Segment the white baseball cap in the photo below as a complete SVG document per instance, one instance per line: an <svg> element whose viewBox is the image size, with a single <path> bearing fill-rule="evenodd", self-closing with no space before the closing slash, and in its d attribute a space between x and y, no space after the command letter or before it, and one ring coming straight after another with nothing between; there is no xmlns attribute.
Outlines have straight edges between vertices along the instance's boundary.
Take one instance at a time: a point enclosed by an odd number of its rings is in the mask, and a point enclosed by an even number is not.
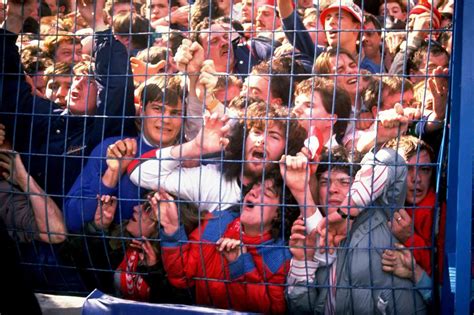
<svg viewBox="0 0 474 315"><path fill-rule="evenodd" d="M320 17L321 24L324 25L326 15L331 11L335 10L342 10L352 15L358 22L362 24L363 22L363 13L359 6L355 4L352 0L335 0L334 2L321 12Z"/></svg>

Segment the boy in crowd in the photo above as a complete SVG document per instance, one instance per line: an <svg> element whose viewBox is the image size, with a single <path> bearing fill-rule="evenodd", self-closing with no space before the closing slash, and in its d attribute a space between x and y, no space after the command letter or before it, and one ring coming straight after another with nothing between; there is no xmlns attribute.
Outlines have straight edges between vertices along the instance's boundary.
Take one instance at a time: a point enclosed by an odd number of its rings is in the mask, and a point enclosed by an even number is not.
<svg viewBox="0 0 474 315"><path fill-rule="evenodd" d="M64 111L56 104L31 94L31 88L21 73L20 57L15 46L15 40L25 18L34 7L35 1L31 0L23 4L12 3L8 6L7 17L1 39L3 58L11 62L3 64L2 73L20 73L20 75L6 75L2 77L3 93L0 109L9 136L15 135L12 149L32 154L27 156L22 156L29 172L48 193L62 196L67 192L82 168L82 161L78 157L87 155L104 137L123 134L135 135L136 131L131 119L119 118L134 115L133 98L133 80L128 77L131 73L126 49L110 35L103 23L101 13L92 17L93 7L81 7L83 17L89 18L88 23L96 26L97 34L95 55L95 65L88 62L80 62L73 67L74 75L70 89L66 98L67 106ZM22 127L33 125L32 131ZM63 176L66 171L68 176Z"/></svg>
<svg viewBox="0 0 474 315"><path fill-rule="evenodd" d="M85 224L93 220L97 201L95 196L106 195L116 197L118 201L117 214L114 222L130 218L133 213L133 209L140 201L145 191L133 184L125 173L126 169L133 159L155 148L165 148L180 142L180 134L183 123L183 111L181 102L182 94L180 85L181 81L179 76L167 79L157 77L147 81L146 85L141 94L142 114L142 132L140 137L130 138L114 137L106 139L93 150L86 166L75 182L68 194L65 203L65 218L69 232L80 232Z"/></svg>
<svg viewBox="0 0 474 315"><path fill-rule="evenodd" d="M343 148L335 148L321 156L321 162L316 173L319 183L319 203L324 210L326 216L319 224L316 230L308 230L303 220L296 221L292 231L292 252L294 256L288 279L288 298L290 312L340 313L344 312L363 313L407 313L426 314L426 307L422 298L410 281L393 276L382 271L382 253L378 248L389 248L393 246L393 237L387 222L394 216L393 211L401 206L405 198L405 184L407 170L402 158L394 150L384 149L374 153L367 154L361 162L361 170L353 177L357 169ZM316 246L323 247L330 252L321 256ZM333 224L338 224L337 233L332 234ZM347 208L348 200L350 205L361 206ZM317 243L315 231L320 235ZM305 231L309 234L306 238Z"/></svg>
<svg viewBox="0 0 474 315"><path fill-rule="evenodd" d="M206 116L203 128L197 136L189 142L169 148L152 151L143 156L129 167L130 177L133 183L147 189L155 190L161 188L178 197L198 203L198 209L211 211L227 209L241 200L242 192L254 180L261 177L275 165L285 151L294 156L301 148L306 137L306 133L295 120L291 119L287 108L275 104L269 105L263 102L258 102L250 105L239 123L233 125L230 130L231 134L229 139L225 138L230 126L223 124L225 120L213 115L212 117ZM224 154L224 158L227 162L223 164L207 164L192 168L180 168L181 161L192 160L199 161L203 157L211 154ZM224 144L225 151L221 152Z"/></svg>
<svg viewBox="0 0 474 315"><path fill-rule="evenodd" d="M62 62L70 64L76 64L82 60L82 50L81 39L77 37L72 33L67 32L63 31L58 31L57 34L47 36L44 42L44 51L47 57L57 62Z"/></svg>
<svg viewBox="0 0 474 315"><path fill-rule="evenodd" d="M72 68L71 64L57 62L47 68L44 73L44 80L46 85L45 92L45 97L51 101L57 104L62 110L66 109L67 103L67 99L71 85L72 81L73 68Z"/></svg>

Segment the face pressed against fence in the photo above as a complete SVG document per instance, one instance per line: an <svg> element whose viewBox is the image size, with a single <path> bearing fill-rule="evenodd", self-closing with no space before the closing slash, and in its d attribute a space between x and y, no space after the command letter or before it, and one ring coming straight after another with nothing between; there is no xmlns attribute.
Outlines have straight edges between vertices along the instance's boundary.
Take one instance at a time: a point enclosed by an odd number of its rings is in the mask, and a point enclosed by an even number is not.
<svg viewBox="0 0 474 315"><path fill-rule="evenodd" d="M143 134L147 140L156 145L165 147L175 143L179 135L183 121L182 115L183 115L180 103L175 106L165 104L163 107L162 103L155 101L147 104L142 115L143 123Z"/></svg>

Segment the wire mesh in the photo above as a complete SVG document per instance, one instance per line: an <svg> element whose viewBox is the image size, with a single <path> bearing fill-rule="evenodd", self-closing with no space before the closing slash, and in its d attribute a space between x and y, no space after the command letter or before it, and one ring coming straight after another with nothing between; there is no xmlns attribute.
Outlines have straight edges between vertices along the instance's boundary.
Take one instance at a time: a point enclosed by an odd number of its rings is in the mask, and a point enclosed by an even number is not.
<svg viewBox="0 0 474 315"><path fill-rule="evenodd" d="M94 289L135 301L197 305L252 312L275 313L310 311L320 313L371 313L394 314L438 312L443 271L446 212L445 191L450 105L451 46L453 25L453 1L354 1L226 0L185 2L174 0L125 0L39 1L1 1L1 35L0 171L1 217L35 291L86 295Z"/></svg>

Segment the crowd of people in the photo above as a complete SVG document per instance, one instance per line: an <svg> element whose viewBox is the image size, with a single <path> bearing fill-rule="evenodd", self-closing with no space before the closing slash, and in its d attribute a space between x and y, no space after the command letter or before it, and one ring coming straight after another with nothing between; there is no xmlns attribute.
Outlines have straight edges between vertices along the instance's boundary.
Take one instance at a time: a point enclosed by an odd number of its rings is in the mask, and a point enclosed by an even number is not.
<svg viewBox="0 0 474 315"><path fill-rule="evenodd" d="M448 84L452 37L453 0L196 0L192 3L181 0L23 0L0 0L0 208L1 228L7 232L10 246L26 268L34 291L89 292L95 288L125 299L148 302L189 304L260 313L336 313L425 314L436 310L438 286L442 285L446 207L443 196L444 139L449 115Z"/></svg>

